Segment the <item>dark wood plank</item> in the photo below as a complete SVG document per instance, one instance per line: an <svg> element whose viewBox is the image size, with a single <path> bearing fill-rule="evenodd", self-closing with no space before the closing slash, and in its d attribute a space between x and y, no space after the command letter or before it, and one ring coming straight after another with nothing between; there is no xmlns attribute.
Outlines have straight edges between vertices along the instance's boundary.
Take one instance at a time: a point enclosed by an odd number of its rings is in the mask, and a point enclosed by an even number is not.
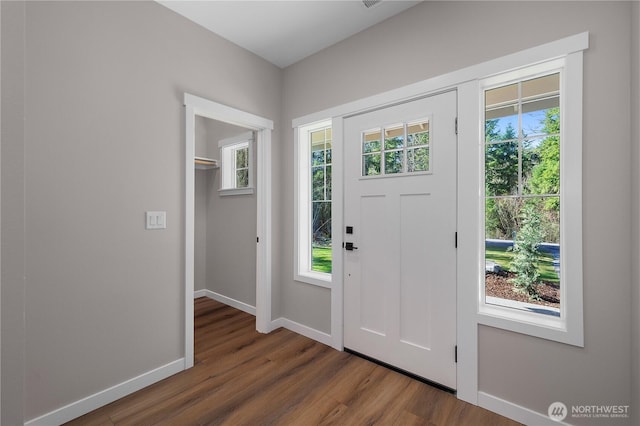
<svg viewBox="0 0 640 426"><path fill-rule="evenodd" d="M206 298L194 300L195 357L196 363L192 369L182 372L68 423L72 425L112 426L119 425L368 425L500 425L509 426L517 423L483 409L458 400L455 396L350 354L338 351L285 329L280 329L266 335L255 332L255 317Z"/></svg>

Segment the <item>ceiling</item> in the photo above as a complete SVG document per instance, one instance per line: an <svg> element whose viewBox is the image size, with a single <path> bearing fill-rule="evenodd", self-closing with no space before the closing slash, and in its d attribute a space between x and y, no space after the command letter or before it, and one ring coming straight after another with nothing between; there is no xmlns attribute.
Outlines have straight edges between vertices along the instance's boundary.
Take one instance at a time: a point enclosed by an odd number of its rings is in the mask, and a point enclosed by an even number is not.
<svg viewBox="0 0 640 426"><path fill-rule="evenodd" d="M338 1L312 0L285 1L281 0L251 1L245 0L225 1L157 0L159 3L228 40L283 68L353 35L407 9L421 1L383 0L368 8L359 0L342 0Z"/></svg>

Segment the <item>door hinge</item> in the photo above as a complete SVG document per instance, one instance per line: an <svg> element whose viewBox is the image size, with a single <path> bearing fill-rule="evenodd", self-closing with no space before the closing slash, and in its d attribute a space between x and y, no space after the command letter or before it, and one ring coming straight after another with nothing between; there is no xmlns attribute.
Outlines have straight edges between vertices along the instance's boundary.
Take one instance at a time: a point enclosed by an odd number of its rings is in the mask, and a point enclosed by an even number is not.
<svg viewBox="0 0 640 426"><path fill-rule="evenodd" d="M257 243L259 243L259 237L257 237Z"/></svg>
<svg viewBox="0 0 640 426"><path fill-rule="evenodd" d="M454 237L454 243L456 249L458 246L458 234L456 230Z"/></svg>
<svg viewBox="0 0 640 426"><path fill-rule="evenodd" d="M458 359L458 349L457 344L454 349L454 362L457 363Z"/></svg>
<svg viewBox="0 0 640 426"><path fill-rule="evenodd" d="M458 135L458 119L456 116L455 121L455 134Z"/></svg>

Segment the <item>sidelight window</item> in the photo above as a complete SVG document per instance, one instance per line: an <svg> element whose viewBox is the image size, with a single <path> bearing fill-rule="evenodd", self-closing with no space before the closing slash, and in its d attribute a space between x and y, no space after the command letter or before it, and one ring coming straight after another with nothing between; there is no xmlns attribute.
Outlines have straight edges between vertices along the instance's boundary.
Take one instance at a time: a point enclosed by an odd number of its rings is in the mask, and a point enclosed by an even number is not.
<svg viewBox="0 0 640 426"><path fill-rule="evenodd" d="M296 148L296 220L295 279L317 285L327 286L331 281L333 251L332 246L332 134L331 120L298 128Z"/></svg>
<svg viewBox="0 0 640 426"><path fill-rule="evenodd" d="M491 317L486 323L505 325L512 322L504 328L521 331L517 323L543 327L537 330L539 336L581 345L582 274L581 270L581 229L573 225L581 223L581 204L568 200L581 200L581 162L574 159L580 158L581 146L580 122L581 98L573 87L567 91L567 76L582 70L568 67L564 59L487 79L481 83L483 104L482 179L483 244L480 249L483 256L481 275L481 313Z"/></svg>

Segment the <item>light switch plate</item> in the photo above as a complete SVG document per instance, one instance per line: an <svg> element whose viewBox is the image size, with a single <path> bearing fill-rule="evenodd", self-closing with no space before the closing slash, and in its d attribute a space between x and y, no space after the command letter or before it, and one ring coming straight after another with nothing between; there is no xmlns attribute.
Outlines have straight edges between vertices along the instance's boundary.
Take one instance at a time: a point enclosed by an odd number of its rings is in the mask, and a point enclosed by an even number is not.
<svg viewBox="0 0 640 426"><path fill-rule="evenodd" d="M146 230L161 229L166 229L166 211L146 211Z"/></svg>

